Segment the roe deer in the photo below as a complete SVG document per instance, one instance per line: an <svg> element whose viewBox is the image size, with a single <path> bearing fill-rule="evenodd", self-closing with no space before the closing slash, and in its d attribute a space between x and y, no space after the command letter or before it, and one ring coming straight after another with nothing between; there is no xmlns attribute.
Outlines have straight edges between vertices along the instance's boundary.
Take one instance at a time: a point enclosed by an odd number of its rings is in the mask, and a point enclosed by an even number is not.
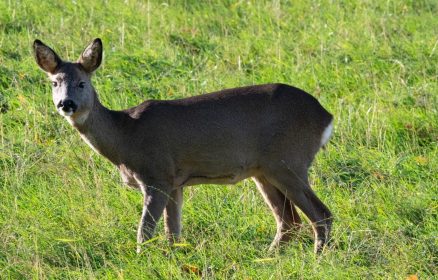
<svg viewBox="0 0 438 280"><path fill-rule="evenodd" d="M182 190L184 186L203 184L233 184L251 176L267 204L271 208L277 224L277 233L269 249L274 249L282 242L288 241L301 223L295 205L310 219L315 236L314 251L320 253L329 237L332 221L331 213L310 188L308 180L308 169L318 150L328 142L332 128L332 115L325 110L314 97L299 89L285 84L270 84L230 89L177 100L148 100L135 107L120 111L115 111L105 108L100 102L91 82L91 75L101 64L103 47L100 39L95 39L82 53L77 62L64 62L54 51L39 40L35 40L33 46L36 62L45 71L52 82L53 100L58 112L74 127L79 131L81 137L96 151L117 166L125 183L142 191L144 197L142 214L137 233L138 252L142 243L151 238L156 224L163 212L166 232L170 242L177 240L181 231Z"/></svg>

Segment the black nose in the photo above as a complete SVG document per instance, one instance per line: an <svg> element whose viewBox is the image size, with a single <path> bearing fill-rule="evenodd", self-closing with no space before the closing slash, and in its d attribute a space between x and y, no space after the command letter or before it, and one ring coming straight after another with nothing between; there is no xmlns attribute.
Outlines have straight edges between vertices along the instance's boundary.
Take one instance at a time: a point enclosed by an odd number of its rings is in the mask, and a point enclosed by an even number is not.
<svg viewBox="0 0 438 280"><path fill-rule="evenodd" d="M62 108L63 111L67 112L71 111L75 112L77 108L77 106L72 100L68 99L66 100L62 100L58 103L57 108Z"/></svg>

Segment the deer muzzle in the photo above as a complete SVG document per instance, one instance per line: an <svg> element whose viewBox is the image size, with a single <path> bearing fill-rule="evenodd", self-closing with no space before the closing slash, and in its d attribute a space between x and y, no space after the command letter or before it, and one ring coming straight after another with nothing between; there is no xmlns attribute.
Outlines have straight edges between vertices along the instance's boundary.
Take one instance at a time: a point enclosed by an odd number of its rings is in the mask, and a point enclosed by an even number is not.
<svg viewBox="0 0 438 280"><path fill-rule="evenodd" d="M75 102L69 99L65 99L67 100L62 100L57 104L57 108L60 113L67 116L71 115L76 112L78 106L75 103Z"/></svg>

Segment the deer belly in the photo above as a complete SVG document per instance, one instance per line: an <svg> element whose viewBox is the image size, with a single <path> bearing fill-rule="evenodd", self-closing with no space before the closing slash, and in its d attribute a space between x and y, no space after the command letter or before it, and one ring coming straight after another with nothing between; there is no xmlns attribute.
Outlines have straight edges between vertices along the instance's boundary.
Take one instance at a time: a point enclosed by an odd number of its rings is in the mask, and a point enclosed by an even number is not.
<svg viewBox="0 0 438 280"><path fill-rule="evenodd" d="M184 172L177 172L176 185L179 186L189 186L201 184L234 184L249 177L253 177L256 172L255 168L249 168L242 166L241 166L228 170L202 170L200 169L196 170L192 170Z"/></svg>

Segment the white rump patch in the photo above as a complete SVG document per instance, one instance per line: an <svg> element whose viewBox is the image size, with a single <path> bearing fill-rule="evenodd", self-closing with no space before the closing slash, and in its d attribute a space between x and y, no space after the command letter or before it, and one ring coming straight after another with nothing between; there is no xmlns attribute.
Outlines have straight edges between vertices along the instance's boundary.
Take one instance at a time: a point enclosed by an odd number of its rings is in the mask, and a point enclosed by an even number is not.
<svg viewBox="0 0 438 280"><path fill-rule="evenodd" d="M321 147L325 146L329 140L332 133L333 127L333 119L328 126L325 129L322 135L321 140Z"/></svg>

